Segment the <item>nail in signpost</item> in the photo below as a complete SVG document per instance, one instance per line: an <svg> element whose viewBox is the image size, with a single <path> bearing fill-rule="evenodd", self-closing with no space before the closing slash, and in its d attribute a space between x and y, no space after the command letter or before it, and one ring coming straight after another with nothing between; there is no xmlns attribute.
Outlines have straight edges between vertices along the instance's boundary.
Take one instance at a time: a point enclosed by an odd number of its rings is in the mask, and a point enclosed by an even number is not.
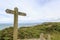
<svg viewBox="0 0 60 40"><path fill-rule="evenodd" d="M16 7L15 6L14 10L6 9L5 11L7 12L5 13L14 14L14 27L13 36L13 40L17 40L18 36L18 15L25 16L26 16L26 14L22 12L18 12L18 8Z"/></svg>

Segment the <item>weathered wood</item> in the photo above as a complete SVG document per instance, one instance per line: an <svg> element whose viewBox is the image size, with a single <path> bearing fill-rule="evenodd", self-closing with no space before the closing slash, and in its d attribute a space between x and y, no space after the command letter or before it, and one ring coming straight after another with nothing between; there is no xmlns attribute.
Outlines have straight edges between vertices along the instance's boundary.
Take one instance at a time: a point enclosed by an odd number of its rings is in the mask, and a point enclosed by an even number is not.
<svg viewBox="0 0 60 40"><path fill-rule="evenodd" d="M16 14L14 13L15 11L14 10L6 9L5 11L10 14ZM17 15L26 16L26 13L20 12L16 12L19 14Z"/></svg>
<svg viewBox="0 0 60 40"><path fill-rule="evenodd" d="M26 14L22 12L18 12L18 8L16 7L15 6L14 10L7 9L5 10L7 13L14 14L14 25L13 36L13 40L18 40L18 15L26 16Z"/></svg>
<svg viewBox="0 0 60 40"><path fill-rule="evenodd" d="M13 35L13 40L17 40L18 34L18 8L14 8L14 12L15 10L14 15L14 29L13 32L14 30Z"/></svg>

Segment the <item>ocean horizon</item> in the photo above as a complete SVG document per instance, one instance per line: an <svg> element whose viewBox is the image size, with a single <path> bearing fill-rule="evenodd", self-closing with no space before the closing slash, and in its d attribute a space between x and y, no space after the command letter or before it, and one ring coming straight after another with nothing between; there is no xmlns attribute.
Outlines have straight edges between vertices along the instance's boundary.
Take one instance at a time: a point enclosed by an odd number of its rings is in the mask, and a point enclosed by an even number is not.
<svg viewBox="0 0 60 40"><path fill-rule="evenodd" d="M42 23L20 23L19 22L18 27L25 27L34 26ZM13 24L11 23L0 23L0 30L10 27L13 27Z"/></svg>

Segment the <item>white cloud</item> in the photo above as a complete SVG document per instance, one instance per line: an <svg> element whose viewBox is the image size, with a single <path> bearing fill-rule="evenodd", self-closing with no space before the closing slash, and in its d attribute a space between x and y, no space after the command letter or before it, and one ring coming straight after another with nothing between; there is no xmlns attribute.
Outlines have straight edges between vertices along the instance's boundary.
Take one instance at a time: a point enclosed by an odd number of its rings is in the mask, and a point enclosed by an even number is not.
<svg viewBox="0 0 60 40"><path fill-rule="evenodd" d="M21 21L21 22L27 21L28 22L28 21L35 22L35 21L47 21L48 19L49 21L53 21L54 19L60 18L59 14L60 15L60 5L59 4L60 4L60 1L59 0L43 0L43 2L45 2L45 4L44 5L42 4L41 6L40 3L38 3L39 0L36 1L36 0L8 0L6 1L6 0L2 0L0 1L0 13L2 13L0 14L0 18L1 19L0 22L13 22L13 15L10 15L10 14L5 13L5 10L6 8L12 9L13 10L13 8L16 6L19 8L19 11L21 11L21 12L25 12L27 15L26 17L19 16L19 23ZM58 21L58 20L55 20ZM2 16L1 15L2 14ZM46 2L47 1L47 2ZM42 5L43 5L43 6ZM8 20L7 20L8 19ZM52 20L53 19L53 20Z"/></svg>

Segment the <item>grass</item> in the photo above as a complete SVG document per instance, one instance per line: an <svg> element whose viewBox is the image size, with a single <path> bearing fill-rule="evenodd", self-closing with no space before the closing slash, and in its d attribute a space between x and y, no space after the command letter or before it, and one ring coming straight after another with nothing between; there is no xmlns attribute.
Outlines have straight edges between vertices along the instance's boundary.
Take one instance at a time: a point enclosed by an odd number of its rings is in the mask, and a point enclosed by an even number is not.
<svg viewBox="0 0 60 40"><path fill-rule="evenodd" d="M60 33L54 33L51 35L51 39L54 40L60 40Z"/></svg>

